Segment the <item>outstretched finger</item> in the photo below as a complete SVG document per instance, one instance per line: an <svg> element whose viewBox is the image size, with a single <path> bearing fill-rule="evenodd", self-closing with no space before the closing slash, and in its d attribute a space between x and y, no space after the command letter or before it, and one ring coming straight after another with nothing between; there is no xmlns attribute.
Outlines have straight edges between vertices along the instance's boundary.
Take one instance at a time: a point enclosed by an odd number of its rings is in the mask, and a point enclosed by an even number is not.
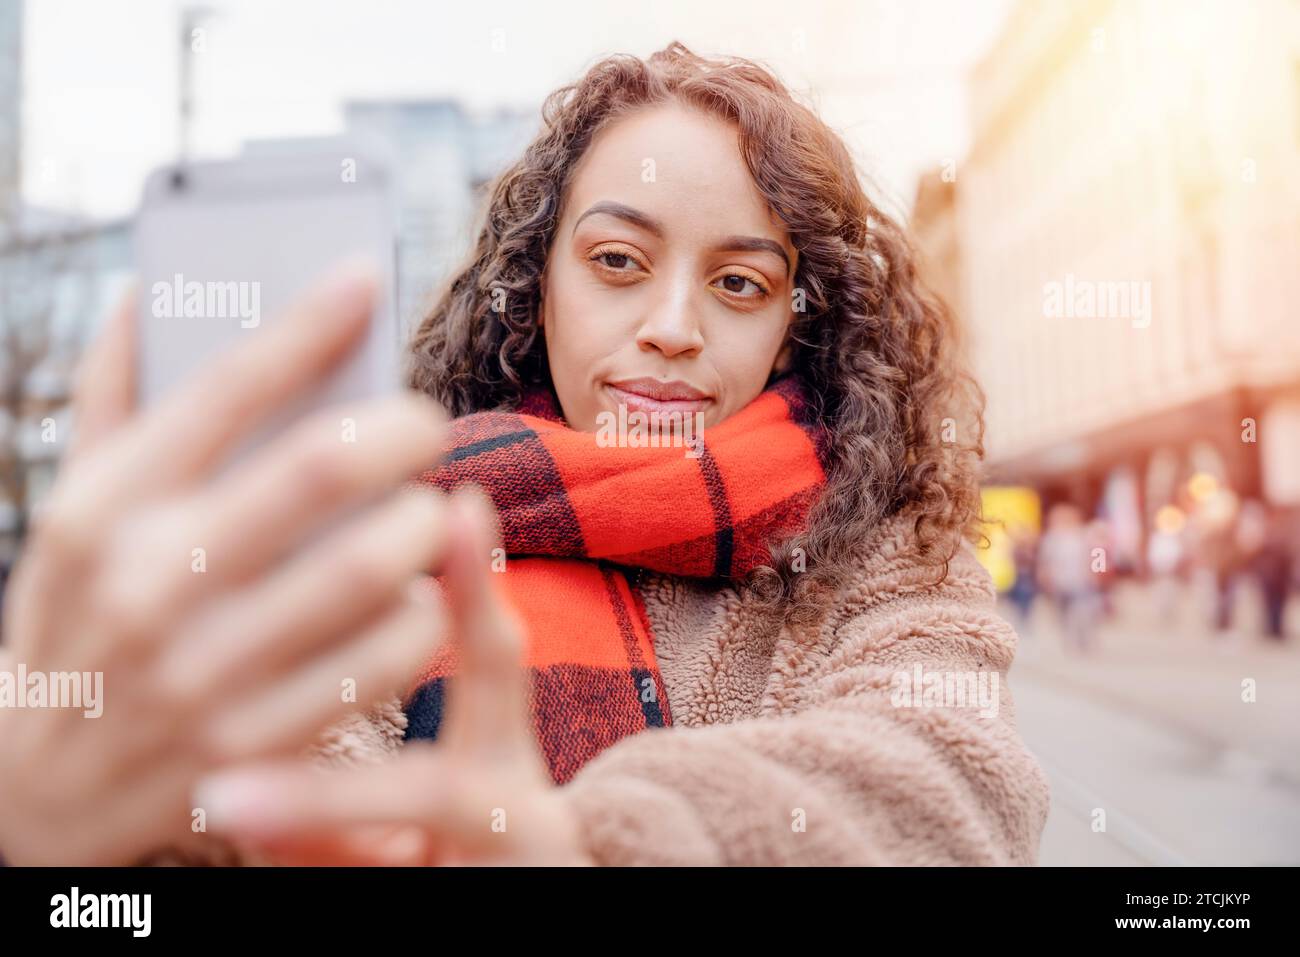
<svg viewBox="0 0 1300 957"><path fill-rule="evenodd" d="M486 783L447 764L443 749L424 744L410 744L393 759L379 764L348 768L325 768L299 760L258 762L216 771L202 778L193 792L193 806L203 808L209 828L261 845L310 841L325 833L358 828L419 826L433 843L444 841L459 830L480 829L486 818L476 810L486 804L483 797L469 803L463 794ZM510 795L495 795L498 804Z"/></svg>
<svg viewBox="0 0 1300 957"><path fill-rule="evenodd" d="M67 455L69 461L82 456L131 416L135 408L135 361L136 327L134 316L138 292L134 285L122 296L101 333L83 358L74 377L73 398L73 431Z"/></svg>
<svg viewBox="0 0 1300 957"><path fill-rule="evenodd" d="M451 633L459 661L457 673L448 685L445 741L449 747L466 749L481 757L516 753L521 748L537 747L532 727L529 677L523 665L523 630L519 620L500 592L491 566L492 552L500 543L495 513L485 493L473 486L464 486L453 494L450 505L449 552L445 570L445 593L451 614Z"/></svg>
<svg viewBox="0 0 1300 957"><path fill-rule="evenodd" d="M291 835L267 839L254 846L280 866L426 866L436 863L431 857L428 835L421 827L406 825L373 825L330 829L318 832Z"/></svg>

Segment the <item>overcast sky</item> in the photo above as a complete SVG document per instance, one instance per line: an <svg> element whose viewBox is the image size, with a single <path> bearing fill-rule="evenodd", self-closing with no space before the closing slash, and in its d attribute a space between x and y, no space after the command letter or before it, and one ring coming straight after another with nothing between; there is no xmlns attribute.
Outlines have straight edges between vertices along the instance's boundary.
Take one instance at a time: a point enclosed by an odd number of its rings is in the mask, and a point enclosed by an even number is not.
<svg viewBox="0 0 1300 957"><path fill-rule="evenodd" d="M229 154L246 138L322 134L341 128L341 102L356 97L456 97L477 110L504 105L536 109L544 95L608 52L648 53L677 38L698 52L738 54L762 59L818 106L823 117L844 134L866 169L905 208L919 171L963 154L967 143L965 77L971 65L986 51L1006 15L1010 0L863 0L824 3L763 0L635 0L631 2L514 2L418 0L207 0L206 50L196 58L196 151L206 156ZM180 0L27 0L24 45L24 191L29 201L108 216L131 212L148 169L175 156Z"/></svg>

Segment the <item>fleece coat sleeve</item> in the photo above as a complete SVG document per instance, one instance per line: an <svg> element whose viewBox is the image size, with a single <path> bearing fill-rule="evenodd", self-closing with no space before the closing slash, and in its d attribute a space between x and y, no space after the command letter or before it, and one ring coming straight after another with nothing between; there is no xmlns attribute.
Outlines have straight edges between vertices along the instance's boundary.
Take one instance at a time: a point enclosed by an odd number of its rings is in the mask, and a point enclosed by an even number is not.
<svg viewBox="0 0 1300 957"><path fill-rule="evenodd" d="M587 764L565 788L581 819L588 848L599 864L612 865L1033 865L1050 802L1047 780L1019 737L1006 679L1017 640L1012 628L994 612L994 593L986 575L966 549L957 555L943 584L928 584L924 571L887 547L875 555L827 620L805 633L777 641L760 713L732 723L655 729L622 740ZM969 695L965 706L946 706L923 690L945 680L985 691L985 698Z"/></svg>

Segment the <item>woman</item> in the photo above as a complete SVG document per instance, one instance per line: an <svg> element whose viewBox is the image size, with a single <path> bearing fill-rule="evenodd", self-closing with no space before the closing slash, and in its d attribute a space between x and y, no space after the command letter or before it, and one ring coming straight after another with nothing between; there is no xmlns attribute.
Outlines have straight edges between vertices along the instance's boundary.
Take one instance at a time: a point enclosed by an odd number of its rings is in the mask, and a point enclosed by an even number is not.
<svg viewBox="0 0 1300 957"><path fill-rule="evenodd" d="M163 847L208 860L227 847L246 860L331 863L1033 864L1049 801L1045 778L1019 739L1009 698L997 693L1014 656L1015 634L994 612L992 587L965 544L977 517L978 394L956 363L952 329L941 307L922 292L902 230L867 200L842 142L764 70L743 60L705 60L674 44L647 60L614 56L547 100L541 134L496 184L472 256L423 323L414 342L414 384L455 415L448 432L416 397L378 406L364 422L365 454L339 448L331 415L303 425L231 476L212 477L212 462L252 423L324 373L356 340L369 293L355 276L319 293L260 343L224 360L158 411L129 419L128 323L119 319L82 376L80 442L21 567L7 626L27 664L100 661L121 702L98 723L0 715L0 849L15 861L152 860ZM365 501L416 472L414 485L311 548L289 548L341 507ZM440 575L440 588L410 592L405 582L419 569ZM193 543L205 543L208 573L190 573ZM979 703L951 696L957 686L980 690ZM632 412L651 422L636 438Z"/></svg>

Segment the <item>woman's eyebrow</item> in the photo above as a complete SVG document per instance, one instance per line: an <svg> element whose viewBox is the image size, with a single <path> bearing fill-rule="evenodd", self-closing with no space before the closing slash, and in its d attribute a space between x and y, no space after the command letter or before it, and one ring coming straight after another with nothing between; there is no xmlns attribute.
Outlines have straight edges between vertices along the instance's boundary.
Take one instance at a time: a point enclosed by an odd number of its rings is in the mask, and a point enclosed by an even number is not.
<svg viewBox="0 0 1300 957"><path fill-rule="evenodd" d="M663 237L664 231L662 225L649 215L627 205L613 201L599 201L586 210L576 221L573 228L574 233L581 221L589 216L603 213L623 219L649 232L659 238Z"/></svg>
<svg viewBox="0 0 1300 957"><path fill-rule="evenodd" d="M602 213L622 219L662 239L664 235L664 228L660 222L642 211L618 202L606 200L595 203L579 216L572 229L575 234L578 225L587 217ZM713 252L733 252L738 251L769 252L779 257L784 264L787 276L790 269L789 256L781 245L773 240L759 237L734 235L724 238L713 247Z"/></svg>
<svg viewBox="0 0 1300 957"><path fill-rule="evenodd" d="M789 257L780 244L772 240L759 237L745 236L728 236L713 247L713 252L734 252L739 251L762 252L769 252L779 257L785 265L785 269L787 276L791 267Z"/></svg>

